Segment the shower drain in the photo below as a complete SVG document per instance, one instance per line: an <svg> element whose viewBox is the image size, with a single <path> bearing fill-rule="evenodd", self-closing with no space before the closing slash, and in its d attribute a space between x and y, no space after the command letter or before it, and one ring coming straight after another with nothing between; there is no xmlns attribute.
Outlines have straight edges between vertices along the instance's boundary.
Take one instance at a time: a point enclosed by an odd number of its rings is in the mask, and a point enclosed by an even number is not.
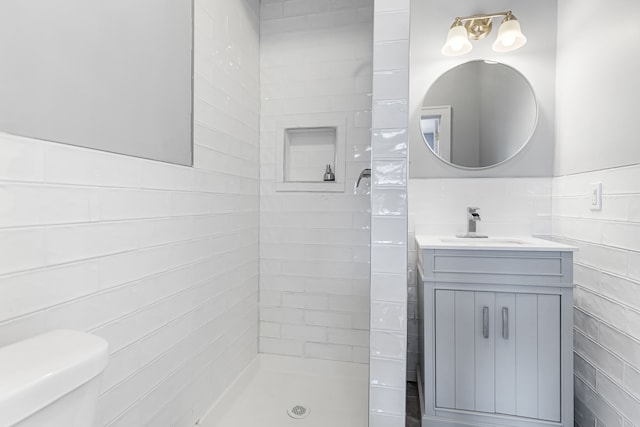
<svg viewBox="0 0 640 427"><path fill-rule="evenodd" d="M309 415L310 411L310 409L306 408L305 407L300 405L297 405L287 409L287 414L292 418L297 419L301 419L305 418Z"/></svg>

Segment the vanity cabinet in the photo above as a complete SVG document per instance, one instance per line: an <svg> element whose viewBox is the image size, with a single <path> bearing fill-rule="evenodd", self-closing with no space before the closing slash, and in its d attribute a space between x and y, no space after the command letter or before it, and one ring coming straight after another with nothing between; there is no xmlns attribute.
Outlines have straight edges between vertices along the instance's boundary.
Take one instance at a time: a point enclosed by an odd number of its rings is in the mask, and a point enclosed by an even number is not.
<svg viewBox="0 0 640 427"><path fill-rule="evenodd" d="M547 241L539 247L522 246L518 250L500 246L451 247L447 245L429 245L417 238L419 246L418 265L419 313L422 320L420 331L422 354L419 377L423 414L422 427L511 426L525 427L544 426L573 426L572 299L573 287L572 268L573 248Z"/></svg>

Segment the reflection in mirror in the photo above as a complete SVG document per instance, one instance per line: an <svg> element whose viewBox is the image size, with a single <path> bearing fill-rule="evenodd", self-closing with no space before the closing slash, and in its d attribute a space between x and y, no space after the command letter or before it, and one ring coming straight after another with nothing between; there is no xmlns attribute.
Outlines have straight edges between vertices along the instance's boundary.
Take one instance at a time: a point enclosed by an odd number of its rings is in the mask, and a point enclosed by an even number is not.
<svg viewBox="0 0 640 427"><path fill-rule="evenodd" d="M421 112L420 126L424 141L438 158L457 166L467 168L486 168L504 162L519 152L532 137L537 121L538 109L536 99L530 84L518 71L506 65L487 61L471 61L449 70L436 80L427 93Z"/></svg>
<svg viewBox="0 0 640 427"><path fill-rule="evenodd" d="M450 161L451 151L450 129L451 111L451 106L444 106L442 107L423 107L421 110L421 132L425 141L431 150L442 159L446 161Z"/></svg>

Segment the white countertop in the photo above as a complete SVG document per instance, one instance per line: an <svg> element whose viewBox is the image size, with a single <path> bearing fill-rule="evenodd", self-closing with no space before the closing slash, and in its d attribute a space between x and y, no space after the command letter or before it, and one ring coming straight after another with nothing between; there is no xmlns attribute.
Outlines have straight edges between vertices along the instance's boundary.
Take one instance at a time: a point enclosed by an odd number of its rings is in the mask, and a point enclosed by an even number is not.
<svg viewBox="0 0 640 427"><path fill-rule="evenodd" d="M467 238L451 236L416 235L415 241L420 249L453 249L476 250L505 250L528 251L578 251L576 247L529 236L491 236L488 238Z"/></svg>

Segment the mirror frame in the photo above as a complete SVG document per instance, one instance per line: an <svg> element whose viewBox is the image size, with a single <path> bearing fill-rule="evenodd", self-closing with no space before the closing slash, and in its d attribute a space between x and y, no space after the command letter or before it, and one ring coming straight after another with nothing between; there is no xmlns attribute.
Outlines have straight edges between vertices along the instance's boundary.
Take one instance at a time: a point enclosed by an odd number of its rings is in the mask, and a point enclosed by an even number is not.
<svg viewBox="0 0 640 427"><path fill-rule="evenodd" d="M540 115L540 103L532 84L523 73L511 65L498 61L486 59L474 59L456 65L446 70L435 79L431 84L424 95L423 100L420 106L420 112L425 108L438 108L438 105L430 106L425 106L424 102L430 90L438 81L443 76L450 71L471 63L478 62L484 62L490 64L498 64L507 67L519 75L527 85L531 91L535 104L535 115L530 132L517 150L510 156L499 162L491 165L474 167L458 165L442 158L437 154L434 151L424 138L421 130L422 142L428 149L431 154L444 164L463 170L472 171L487 170L504 164L514 158L523 151L533 138L537 129ZM418 122L418 126L421 126L422 115L421 113Z"/></svg>

